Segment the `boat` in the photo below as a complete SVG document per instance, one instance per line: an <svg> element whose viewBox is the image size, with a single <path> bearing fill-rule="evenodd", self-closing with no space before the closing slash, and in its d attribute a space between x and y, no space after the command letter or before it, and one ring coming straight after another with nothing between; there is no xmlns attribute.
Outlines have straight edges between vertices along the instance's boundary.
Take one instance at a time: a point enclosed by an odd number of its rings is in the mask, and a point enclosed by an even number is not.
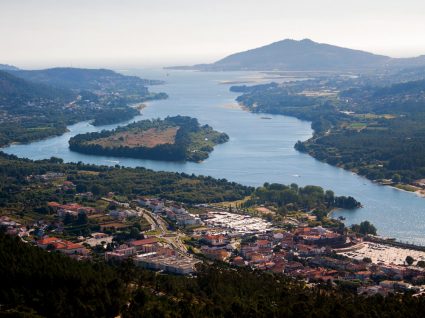
<svg viewBox="0 0 425 318"><path fill-rule="evenodd" d="M270 120L273 118L269 117L260 117L260 119Z"/></svg>

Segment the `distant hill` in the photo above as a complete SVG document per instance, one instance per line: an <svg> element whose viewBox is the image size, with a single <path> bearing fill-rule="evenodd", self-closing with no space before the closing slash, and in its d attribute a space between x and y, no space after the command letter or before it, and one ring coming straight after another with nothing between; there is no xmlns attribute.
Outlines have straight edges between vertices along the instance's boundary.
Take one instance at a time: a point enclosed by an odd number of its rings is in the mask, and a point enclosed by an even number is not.
<svg viewBox="0 0 425 318"><path fill-rule="evenodd" d="M5 64L0 64L0 70L11 71L15 71L20 69L16 67L11 65Z"/></svg>
<svg viewBox="0 0 425 318"><path fill-rule="evenodd" d="M9 72L4 71L0 71L0 101L4 103L9 103L13 100L19 100L21 102L27 102L32 100L41 98L54 100L59 99L64 99L68 100L75 96L71 91L47 86L47 85L31 82L13 75Z"/></svg>
<svg viewBox="0 0 425 318"><path fill-rule="evenodd" d="M92 69L68 68L60 67L41 70L21 70L10 72L13 74L24 79L57 87L75 90L87 90L91 91L96 90L103 90L112 88L116 90L124 89L128 91L129 85L140 93L144 90L147 95L147 89L144 85L150 85L161 84L161 81L141 79L141 78L134 76L128 76L117 73L111 70L103 69Z"/></svg>
<svg viewBox="0 0 425 318"><path fill-rule="evenodd" d="M233 54L226 57L212 64L200 64L192 66L172 67L170 69L193 69L207 71L232 71L236 70L267 71L277 70L284 71L361 71L387 67L394 67L403 68L413 66L425 65L425 56L414 58L408 58L398 59L357 50L326 44L318 43L308 39L301 40L301 41L287 39L264 46L246 51Z"/></svg>

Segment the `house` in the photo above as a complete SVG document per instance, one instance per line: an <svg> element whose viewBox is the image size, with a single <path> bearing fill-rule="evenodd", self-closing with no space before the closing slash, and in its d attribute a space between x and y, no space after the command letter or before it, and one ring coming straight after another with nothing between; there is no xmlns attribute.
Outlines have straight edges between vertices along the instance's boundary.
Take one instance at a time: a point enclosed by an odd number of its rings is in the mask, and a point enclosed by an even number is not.
<svg viewBox="0 0 425 318"><path fill-rule="evenodd" d="M202 222L200 218L188 213L184 214L177 214L175 215L175 219L178 224L183 226L200 225L202 224Z"/></svg>
<svg viewBox="0 0 425 318"><path fill-rule="evenodd" d="M290 261L285 264L284 273L290 273L299 269L300 269L304 268L303 264L300 263L295 261Z"/></svg>
<svg viewBox="0 0 425 318"><path fill-rule="evenodd" d="M75 189L76 187L76 186L73 182L69 181L64 181L62 185L61 184L60 189L64 191L71 190Z"/></svg>
<svg viewBox="0 0 425 318"><path fill-rule="evenodd" d="M134 247L131 247L127 245L123 244L118 248L111 252L106 252L105 255L105 260L107 261L112 259L119 260L124 260L136 254L136 251Z"/></svg>
<svg viewBox="0 0 425 318"><path fill-rule="evenodd" d="M126 218L140 215L140 212L133 210L114 210L110 212L109 211L109 215L114 218L117 219L121 220L126 219Z"/></svg>
<svg viewBox="0 0 425 318"><path fill-rule="evenodd" d="M87 249L82 245L78 243L74 243L67 241L58 241L60 242L55 242L52 244L54 248L54 250L56 250L65 254L79 254L83 255L88 253Z"/></svg>
<svg viewBox="0 0 425 318"><path fill-rule="evenodd" d="M182 207L177 205L173 205L170 207L172 211L176 214L186 214L188 213L187 210L186 210Z"/></svg>
<svg viewBox="0 0 425 318"><path fill-rule="evenodd" d="M37 241L37 246L43 249L48 249L56 250L65 254L80 254L84 255L88 253L87 249L82 245L78 243L74 243L69 241L63 240L56 237L45 237Z"/></svg>
<svg viewBox="0 0 425 318"><path fill-rule="evenodd" d="M89 214L93 213L97 210L96 209L91 207L85 207L80 205L76 203L64 204L63 205L56 202L48 202L48 207L50 207L54 212L58 214L59 217L63 217L67 214L70 214L76 216L80 213L84 213Z"/></svg>
<svg viewBox="0 0 425 318"><path fill-rule="evenodd" d="M140 251L144 253L155 252L158 250L158 239L154 237L153 238L149 238L130 242L130 246L134 248L136 251Z"/></svg>
<svg viewBox="0 0 425 318"><path fill-rule="evenodd" d="M43 249L47 249L48 246L54 244L52 243L59 242L60 240L60 239L56 237L43 237L43 238L39 240L36 242L37 246Z"/></svg>
<svg viewBox="0 0 425 318"><path fill-rule="evenodd" d="M270 250L272 247L272 242L267 240L260 240L256 241L256 244L260 250Z"/></svg>
<svg viewBox="0 0 425 318"><path fill-rule="evenodd" d="M203 237L203 241L204 239L208 245L213 246L222 246L228 244L228 241L224 235L218 234L220 235L206 235Z"/></svg>
<svg viewBox="0 0 425 318"><path fill-rule="evenodd" d="M91 192L84 192L82 193L77 193L76 196L77 197L89 199L92 199L93 197L93 193Z"/></svg>
<svg viewBox="0 0 425 318"><path fill-rule="evenodd" d="M202 253L207 257L215 260L224 261L228 259L230 257L231 253L226 250L222 248L213 248L206 246L202 246L201 249Z"/></svg>
<svg viewBox="0 0 425 318"><path fill-rule="evenodd" d="M253 253L258 251L258 246L256 245L252 245L249 244L245 245L241 245L240 250L240 254L245 258L247 258L249 254Z"/></svg>

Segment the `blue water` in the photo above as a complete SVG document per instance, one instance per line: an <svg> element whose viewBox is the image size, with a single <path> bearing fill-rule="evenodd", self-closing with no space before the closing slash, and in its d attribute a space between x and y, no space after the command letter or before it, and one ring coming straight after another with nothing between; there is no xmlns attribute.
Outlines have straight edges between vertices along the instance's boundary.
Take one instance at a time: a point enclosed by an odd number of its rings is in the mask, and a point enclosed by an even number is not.
<svg viewBox="0 0 425 318"><path fill-rule="evenodd" d="M344 216L347 224L359 223L364 220L370 220L378 229L378 233L384 236L394 237L400 240L425 245L425 200L413 194L378 185L351 173L318 161L308 155L297 152L293 147L298 140L307 140L312 134L310 123L290 117L275 115L265 115L271 120L263 119L264 115L252 114L235 107L234 99L238 96L229 91L229 85L221 84L223 80L239 80L251 75L259 75L240 72L212 73L202 72L151 70L133 70L128 72L145 78L162 79L166 81L165 85L151 87L151 91L166 91L170 97L166 100L150 102L141 115L133 120L161 117L180 114L198 118L201 124L209 124L217 130L225 132L230 136L230 141L215 148L209 159L201 163L178 163L85 155L68 151L68 139L76 134L113 128L118 125L95 127L86 122L70 126L69 131L63 135L24 145L13 145L4 149L5 152L32 159L50 158L52 156L63 158L66 162L82 162L95 164L112 165L117 164L132 167L141 166L156 170L163 170L208 175L218 178L222 178L248 185L258 186L265 182L294 183L301 185L314 184L332 190L338 195L350 195L362 202L364 208L351 211L336 211L335 216Z"/></svg>

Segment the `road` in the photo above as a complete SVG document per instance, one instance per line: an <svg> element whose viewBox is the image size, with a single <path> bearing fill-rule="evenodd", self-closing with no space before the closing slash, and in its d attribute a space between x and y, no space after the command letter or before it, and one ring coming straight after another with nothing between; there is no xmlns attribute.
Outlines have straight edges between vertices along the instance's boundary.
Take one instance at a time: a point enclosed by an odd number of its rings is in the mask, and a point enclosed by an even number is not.
<svg viewBox="0 0 425 318"><path fill-rule="evenodd" d="M136 210L142 213L142 216L149 222L151 226L151 230L157 231L161 232L159 236L171 246L172 246L175 251L182 255L187 256L187 250L186 246L182 243L181 239L183 235L178 229L174 235L167 230L167 224L161 216L157 215L146 209L137 206Z"/></svg>

